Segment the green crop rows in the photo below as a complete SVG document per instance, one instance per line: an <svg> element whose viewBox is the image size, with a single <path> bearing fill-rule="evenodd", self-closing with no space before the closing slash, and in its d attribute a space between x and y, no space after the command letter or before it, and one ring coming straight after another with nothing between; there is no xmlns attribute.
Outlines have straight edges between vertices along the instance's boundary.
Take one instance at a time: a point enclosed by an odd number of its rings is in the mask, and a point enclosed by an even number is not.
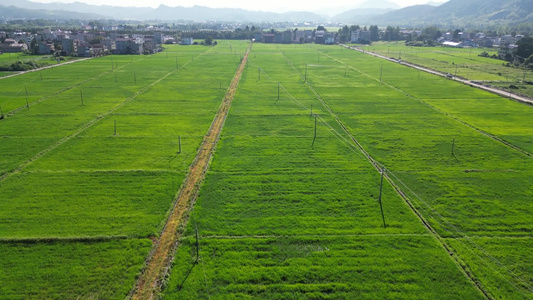
<svg viewBox="0 0 533 300"><path fill-rule="evenodd" d="M313 46L269 46L256 44L223 132L223 136L201 192L164 293L165 298L244 297L278 298L474 298L483 296L473 285L474 280L490 295L497 297L519 297L529 294L530 268L526 260L531 229L529 200L531 196L531 124L528 107L443 79L389 63L347 49ZM349 140L332 117L337 117L376 161L387 168L387 173L441 238L438 243L389 184L384 187L384 213L388 228L383 228L378 202L379 174ZM496 240L501 247L486 247L476 237ZM311 109L318 117L318 136L313 148L314 124ZM495 253L507 250L518 253L501 261ZM334 113L327 112L312 90L316 91ZM196 229L199 236L199 258L196 253ZM441 245L454 250L455 260ZM378 79L382 62L384 70L381 83ZM500 118L491 111L497 105ZM458 106L459 101L468 103L469 107ZM278 101L278 82L282 90ZM513 145L516 149L504 144L501 139ZM454 155L450 150L455 139Z"/></svg>
<svg viewBox="0 0 533 300"><path fill-rule="evenodd" d="M441 299L525 298L532 297L531 222L533 126L530 107L442 78L341 47L310 45L254 45L211 163L177 251L169 277L164 280L163 299L228 298ZM220 41L217 47L175 46L153 56L109 56L0 80L0 105L6 117L0 124L0 252L9 254L0 258L0 298L124 298L133 286L151 246L163 226L174 199L219 106L248 43ZM442 55L466 58L470 53L453 49ZM380 168L385 174L382 194L383 217L380 204ZM375 51L387 51L385 44L376 46Z"/></svg>
<svg viewBox="0 0 533 300"><path fill-rule="evenodd" d="M520 68L506 66L507 62L502 60L485 57L480 57L479 54L486 52L490 55L497 55L497 51L491 48L463 48L437 47L418 47L406 46L402 43L390 43L380 42L372 45L363 47L363 49L395 59L399 59L422 66L477 82L484 82L485 85L494 86L507 91L533 97L533 87L529 82L533 81L533 71Z"/></svg>
<svg viewBox="0 0 533 300"><path fill-rule="evenodd" d="M77 298L120 299L128 295L153 243L147 238L157 236L163 225L175 196L232 78L239 61L227 43L214 48L196 46L167 48L163 53L150 56L108 56L4 79L0 83L0 105L6 118L0 121L0 252L9 254L0 257L0 298L10 299L45 298ZM233 48L243 51L247 43L234 43Z"/></svg>

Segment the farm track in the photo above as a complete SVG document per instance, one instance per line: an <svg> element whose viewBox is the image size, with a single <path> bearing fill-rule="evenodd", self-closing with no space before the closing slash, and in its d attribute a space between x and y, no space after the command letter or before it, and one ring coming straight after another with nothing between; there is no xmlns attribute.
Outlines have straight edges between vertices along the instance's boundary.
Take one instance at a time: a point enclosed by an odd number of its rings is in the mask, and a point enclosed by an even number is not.
<svg viewBox="0 0 533 300"><path fill-rule="evenodd" d="M88 57L90 58L85 58L77 60L66 62L65 63L48 66L32 70L24 71L18 73L0 77L0 80L25 74L33 72L37 72L42 70L49 69L65 65L88 60L91 59L95 58L93 57Z"/></svg>
<svg viewBox="0 0 533 300"><path fill-rule="evenodd" d="M437 112L442 114L488 137L518 152L527 156L531 156L531 154L525 150L515 145L500 138L464 121L457 117L453 115L443 111L421 99L399 88L382 81L379 82L383 84L390 88L400 92L411 98L416 100L429 107ZM362 74L374 80L379 81L379 79L365 73L350 66L348 66L339 60L334 58L326 54L322 54L325 56Z"/></svg>
<svg viewBox="0 0 533 300"><path fill-rule="evenodd" d="M165 278L169 270L182 233L179 226L187 223L189 213L193 206L204 178L219 139L223 127L234 97L250 51L253 44L250 44L233 78L210 128L204 138L196 156L189 169L189 173L184 181L176 198L174 205L161 234L155 243L154 247L148 258L147 263L132 292L131 299L152 299L160 292L163 279Z"/></svg>
<svg viewBox="0 0 533 300"><path fill-rule="evenodd" d="M150 84L144 87L139 90L133 95L127 98L106 112L100 115L83 126L73 133L59 140L49 147L41 151L34 156L30 158L26 161L22 163L14 169L5 173L0 176L0 183L9 177L13 175L18 173L27 166L44 155L50 152L79 135L87 129L91 127L99 121L104 118L108 116L131 101L135 99L138 95L142 94L154 86L174 73L179 70L173 70ZM190 62L189 60L184 66Z"/></svg>
<svg viewBox="0 0 533 300"><path fill-rule="evenodd" d="M487 91L491 93L496 94L505 98L509 98L526 104L533 105L533 99L514 94L494 88L489 87L464 79L458 77L454 77L453 80L464 84L473 87ZM406 66L435 75L447 78L447 74L428 68L420 66L415 64L397 60L375 53L365 51L355 47L350 47L346 45L340 45L340 46L357 51L383 59Z"/></svg>
<svg viewBox="0 0 533 300"><path fill-rule="evenodd" d="M114 70L108 70L101 73L93 77L80 82L62 89L59 91L41 98L28 104L28 106L23 106L8 112L4 115L4 120L22 110L27 109L48 99L61 94L65 92L80 86L84 84L100 78L101 77L110 73L112 73L116 70L112 69ZM119 70L127 66L128 65L124 65L120 67L117 69Z"/></svg>
<svg viewBox="0 0 533 300"><path fill-rule="evenodd" d="M357 140L324 100L306 79L305 84L321 103L347 135L350 139L365 156L378 172L383 172L384 176L397 193L401 196L403 200L436 240L448 254L452 260L463 273L484 296L488 299L493 299L483 287L480 282L468 268L466 265L453 251L449 244L438 233L430 224L421 212L416 208L407 195L388 173L384 171L384 166L373 158ZM287 56L282 52L283 55L293 70L301 76L301 74L294 66ZM358 70L354 69L364 75L370 77L369 75Z"/></svg>

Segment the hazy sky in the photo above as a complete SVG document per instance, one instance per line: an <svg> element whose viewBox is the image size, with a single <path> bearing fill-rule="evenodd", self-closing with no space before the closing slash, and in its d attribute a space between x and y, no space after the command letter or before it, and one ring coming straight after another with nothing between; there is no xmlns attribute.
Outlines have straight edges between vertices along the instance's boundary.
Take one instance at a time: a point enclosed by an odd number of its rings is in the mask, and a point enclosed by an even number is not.
<svg viewBox="0 0 533 300"><path fill-rule="evenodd" d="M162 4L169 6L184 6L188 7L196 5L206 6L216 8L226 7L233 8L241 8L250 10L271 11L279 11L279 12L292 10L305 11L316 11L325 8L354 8L366 1L364 0L338 0L316 1L307 1L275 0L264 1L224 0L153 0L115 0L111 1L107 0L32 0L35 2L74 2L78 1L98 5L131 6L156 7ZM426 3L432 0L388 0L403 7L418 4ZM436 2L443 2L441 0Z"/></svg>

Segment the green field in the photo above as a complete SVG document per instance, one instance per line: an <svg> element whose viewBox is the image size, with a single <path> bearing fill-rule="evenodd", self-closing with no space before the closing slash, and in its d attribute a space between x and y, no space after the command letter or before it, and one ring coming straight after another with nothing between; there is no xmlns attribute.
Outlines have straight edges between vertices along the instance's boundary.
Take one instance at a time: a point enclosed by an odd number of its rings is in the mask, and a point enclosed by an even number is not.
<svg viewBox="0 0 533 300"><path fill-rule="evenodd" d="M303 298L483 298L473 281L494 298L517 298L530 296L531 264L526 257L530 256L531 210L531 135L530 107L446 80L342 48L318 46L271 46L256 44L224 130L223 135L180 248L163 297L170 299L216 297ZM387 228L383 228L378 202L379 174L341 130L335 116L379 164L385 167L394 185L403 191L419 213L434 228L437 239L426 229L401 197L388 185L384 186L383 203ZM317 138L313 148L314 122L310 107L319 117ZM199 259L196 264L196 229L199 235ZM382 62L384 66L383 83L378 79ZM488 238L500 246L489 247L484 241ZM328 112L313 91L331 108ZM281 85L280 100L276 96L278 81ZM408 258L413 252L417 253L416 261ZM505 252L516 253L502 259ZM448 255L442 245L454 252Z"/></svg>
<svg viewBox="0 0 533 300"><path fill-rule="evenodd" d="M306 299L521 299L533 297L532 226L533 166L533 121L530 106L339 46L254 44L214 155L187 224L161 295L165 299L227 298ZM0 299L84 298L121 299L131 291L153 243L162 229L180 187L218 109L248 43L221 41L216 47L172 46L152 56L108 56L0 80L0 105L6 117L0 124L0 251L9 254L0 257ZM387 51L387 44L375 45L377 51ZM380 168L385 170L382 193ZM463 59L468 53L457 51Z"/></svg>
<svg viewBox="0 0 533 300"><path fill-rule="evenodd" d="M0 121L0 173L2 177L0 183L0 247L11 255L0 260L3 288L0 298L80 298L122 299L131 290L151 247L151 241L146 239L159 234L175 196L232 78L239 61L229 50L229 45L225 44L216 48L200 47L172 47L154 56L109 56L1 80L1 106L6 118ZM22 280L30 269L36 281ZM247 43L235 43L234 49L245 49ZM21 246L27 254L15 257ZM47 264L46 268L36 267L41 264ZM66 280L72 275L77 280Z"/></svg>
<svg viewBox="0 0 533 300"><path fill-rule="evenodd" d="M12 64L21 63L32 63L40 67L56 66L58 64L55 56L51 55L31 55L23 53L4 53L0 55L0 73L0 77L19 73L21 71L9 71ZM61 57L60 63L63 63L80 59L81 58L75 57L67 56L65 57Z"/></svg>
<svg viewBox="0 0 533 300"><path fill-rule="evenodd" d="M485 57L480 57L479 54L486 52L490 55L497 54L497 49L493 48L468 48L432 47L419 47L407 46L403 43L399 42L390 43L386 42L378 42L368 46L363 46L362 49L396 59L400 58L404 61L454 75L473 81L485 83L484 85L497 87L503 90L523 95L533 98L533 86L525 82L533 82L533 71L520 68L506 66L507 62L502 60Z"/></svg>

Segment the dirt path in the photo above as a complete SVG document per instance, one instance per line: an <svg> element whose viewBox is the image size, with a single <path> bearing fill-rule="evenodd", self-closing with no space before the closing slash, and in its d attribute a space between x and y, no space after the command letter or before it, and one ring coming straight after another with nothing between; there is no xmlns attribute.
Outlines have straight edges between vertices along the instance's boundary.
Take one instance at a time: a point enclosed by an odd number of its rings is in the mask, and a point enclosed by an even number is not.
<svg viewBox="0 0 533 300"><path fill-rule="evenodd" d="M136 284L132 299L153 299L160 292L162 280L167 274L180 238L181 234L178 230L179 224L185 224L187 220L189 210L196 198L218 141L227 115L233 99L243 71L246 64L251 45L250 45L239 66L227 92L208 132L205 136L197 155L190 168L188 175L183 184L167 222L148 259L148 263Z"/></svg>
<svg viewBox="0 0 533 300"><path fill-rule="evenodd" d="M494 88L485 86L471 81L454 76L453 79L458 82L496 94L500 96L512 99L526 104L533 105L533 99L532 99L514 94ZM410 67L422 71L439 76L448 78L447 74L437 71L400 60L393 59L382 55L370 52L365 51L356 47L350 47L346 45L341 45L341 46L361 52L367 54L383 59L396 63Z"/></svg>
<svg viewBox="0 0 533 300"><path fill-rule="evenodd" d="M87 58L79 59L62 63L48 66L31 70L26 71L22 71L17 73L0 77L0 80L12 77L17 76L28 73L41 71L42 70L53 68L65 65L83 61L88 60L93 58L95 57L89 57Z"/></svg>

